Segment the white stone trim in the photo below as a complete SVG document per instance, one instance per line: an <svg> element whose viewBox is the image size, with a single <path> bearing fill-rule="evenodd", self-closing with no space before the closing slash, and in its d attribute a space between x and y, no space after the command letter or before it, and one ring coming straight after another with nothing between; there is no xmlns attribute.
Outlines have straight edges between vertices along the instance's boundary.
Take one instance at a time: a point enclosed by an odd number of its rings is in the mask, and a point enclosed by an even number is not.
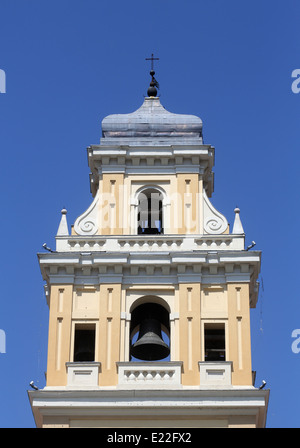
<svg viewBox="0 0 300 448"><path fill-rule="evenodd" d="M200 387L210 387L214 389L218 388L231 387L232 385L231 377L232 369L232 361L214 362L210 362L204 361L206 362L199 362L200 380Z"/></svg>
<svg viewBox="0 0 300 448"><path fill-rule="evenodd" d="M155 251L180 252L197 250L206 251L244 251L244 235L223 234L219 235L201 235L166 234L162 235L141 235L107 236L78 236L56 236L56 250L59 252L97 252L101 251L118 252L136 252Z"/></svg>
<svg viewBox="0 0 300 448"><path fill-rule="evenodd" d="M162 181L164 182L159 181L155 182L151 182L143 183L143 185L139 185L133 182L131 186L133 189L131 197L131 206L133 209L131 210L130 217L134 221L130 223L130 227L133 232L133 238L141 235L137 235L138 231L138 222L137 220L138 214L139 196L145 191L150 189L157 190L162 196L162 203L163 209L162 213L163 219L164 232L168 231L170 224L170 219L169 215L170 207L170 203L168 191L170 187L170 182ZM157 235L155 235L157 241Z"/></svg>
<svg viewBox="0 0 300 448"><path fill-rule="evenodd" d="M64 416L68 417L85 415L86 418L94 417L113 416L119 410L126 413L127 418L133 418L137 416L143 416L149 419L165 415L170 417L174 416L205 416L209 414L211 418L221 415L256 415L257 427L264 427L266 418L269 396L269 390L260 390L253 388L234 387L230 389L206 390L184 389L133 390L125 389L82 391L71 390L67 391L61 388L32 391L28 391L29 398L37 426L41 428L43 416Z"/></svg>
<svg viewBox="0 0 300 448"><path fill-rule="evenodd" d="M182 362L117 362L118 370L118 388L123 389L150 389L181 388L181 378Z"/></svg>
<svg viewBox="0 0 300 448"><path fill-rule="evenodd" d="M44 280L56 283L79 283L86 282L90 284L94 281L99 282L107 282L111 281L115 283L121 281L125 284L129 284L134 280L138 284L154 284L169 284L181 282L198 281L203 283L216 282L224 283L239 282L249 282L252 277L257 278L260 267L260 251L226 251L226 254L221 251L147 251L110 252L92 251L79 253L71 252L59 252L38 254L40 266Z"/></svg>
<svg viewBox="0 0 300 448"><path fill-rule="evenodd" d="M81 389L88 388L98 388L98 378L100 366L101 364L98 362L66 362L67 374L67 388L77 388Z"/></svg>

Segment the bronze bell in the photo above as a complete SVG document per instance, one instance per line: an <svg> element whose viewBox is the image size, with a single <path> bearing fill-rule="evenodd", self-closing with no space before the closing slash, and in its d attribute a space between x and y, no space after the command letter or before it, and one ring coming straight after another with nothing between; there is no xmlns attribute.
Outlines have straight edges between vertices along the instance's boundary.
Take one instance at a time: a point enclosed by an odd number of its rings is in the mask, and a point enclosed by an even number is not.
<svg viewBox="0 0 300 448"><path fill-rule="evenodd" d="M166 358L170 353L170 347L163 340L161 330L161 321L155 316L162 316L162 313L157 314L157 305L147 304L148 306L144 305L140 313L141 317L138 340L131 346L131 355L135 358L147 361L153 361Z"/></svg>

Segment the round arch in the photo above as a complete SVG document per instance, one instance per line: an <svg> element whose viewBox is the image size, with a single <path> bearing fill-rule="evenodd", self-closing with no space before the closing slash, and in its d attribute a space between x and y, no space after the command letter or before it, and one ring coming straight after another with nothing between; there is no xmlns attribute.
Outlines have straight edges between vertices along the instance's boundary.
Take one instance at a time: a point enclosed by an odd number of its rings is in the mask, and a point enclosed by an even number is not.
<svg viewBox="0 0 300 448"><path fill-rule="evenodd" d="M171 311L170 306L165 299L162 298L158 295L145 295L140 297L133 302L130 307L129 312L132 313L135 308L140 305L146 303L156 303L160 305L165 308L168 312L169 314Z"/></svg>
<svg viewBox="0 0 300 448"><path fill-rule="evenodd" d="M139 234L149 235L154 234L163 234L169 222L169 217L167 212L169 203L168 197L166 192L160 185L150 183L142 186L135 193L134 202L136 205L136 211L134 216L136 233Z"/></svg>
<svg viewBox="0 0 300 448"><path fill-rule="evenodd" d="M144 361L157 360L161 360L167 358L170 354L170 309L168 304L158 296L145 295L139 298L133 303L130 310L131 314L130 335L129 339L130 345L130 352L133 357ZM135 355L139 352L139 356Z"/></svg>

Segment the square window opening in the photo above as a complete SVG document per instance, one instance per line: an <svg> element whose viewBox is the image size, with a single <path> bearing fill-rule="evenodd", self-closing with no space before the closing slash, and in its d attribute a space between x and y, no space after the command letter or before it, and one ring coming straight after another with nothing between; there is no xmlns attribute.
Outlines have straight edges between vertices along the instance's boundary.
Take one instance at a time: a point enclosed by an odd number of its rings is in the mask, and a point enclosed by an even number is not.
<svg viewBox="0 0 300 448"><path fill-rule="evenodd" d="M225 324L206 324L204 330L205 354L205 361L226 361L225 342Z"/></svg>
<svg viewBox="0 0 300 448"><path fill-rule="evenodd" d="M74 350L74 362L91 362L95 360L95 325L75 325Z"/></svg>

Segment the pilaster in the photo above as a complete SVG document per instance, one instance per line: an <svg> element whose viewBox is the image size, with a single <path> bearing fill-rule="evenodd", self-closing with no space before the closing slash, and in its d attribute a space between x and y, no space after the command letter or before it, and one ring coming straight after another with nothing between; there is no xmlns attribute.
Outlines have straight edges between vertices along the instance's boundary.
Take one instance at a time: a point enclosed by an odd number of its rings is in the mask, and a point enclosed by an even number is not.
<svg viewBox="0 0 300 448"><path fill-rule="evenodd" d="M180 358L183 362L182 384L191 386L195 385L199 385L199 372L198 363L200 359L200 283L189 283L187 284L179 284L179 316L180 352Z"/></svg>
<svg viewBox="0 0 300 448"><path fill-rule="evenodd" d="M120 332L121 326L121 301L122 293L121 284L114 283L108 284L105 283L100 285L100 297L99 336L99 344L98 359L101 360L101 373L99 377L99 386L112 386L117 385L118 381L117 368L117 363L120 359L120 346L121 336Z"/></svg>
<svg viewBox="0 0 300 448"><path fill-rule="evenodd" d="M247 283L236 284L228 284L228 309L229 353L228 355L233 363L233 368L232 381L234 385L248 385L252 384L251 352L250 329L249 287Z"/></svg>
<svg viewBox="0 0 300 448"><path fill-rule="evenodd" d="M73 285L69 284L65 284L63 285L52 285L51 289L49 323L48 352L47 377L47 386L65 386L67 383L66 362L69 361L70 354L71 338L72 301L73 291Z"/></svg>

